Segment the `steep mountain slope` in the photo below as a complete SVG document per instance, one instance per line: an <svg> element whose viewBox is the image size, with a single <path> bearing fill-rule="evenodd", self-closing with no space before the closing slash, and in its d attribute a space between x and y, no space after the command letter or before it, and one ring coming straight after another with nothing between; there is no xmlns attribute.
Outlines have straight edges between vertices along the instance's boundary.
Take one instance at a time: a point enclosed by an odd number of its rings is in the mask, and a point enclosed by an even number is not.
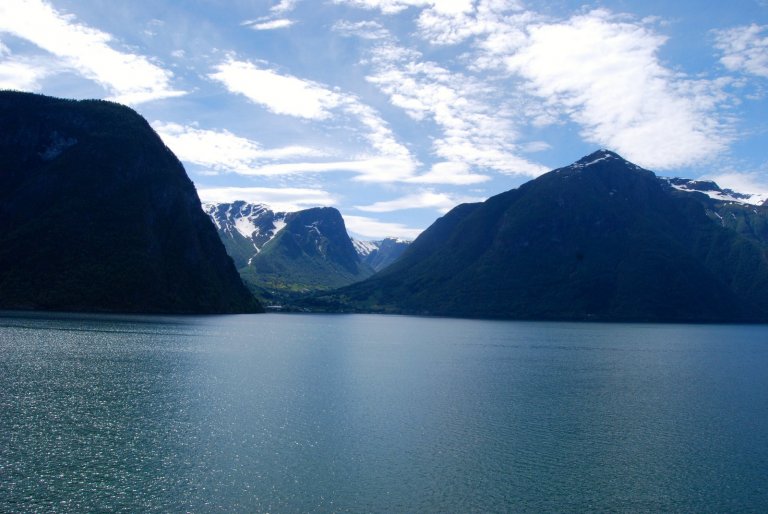
<svg viewBox="0 0 768 514"><path fill-rule="evenodd" d="M314 290L331 289L359 281L373 274L373 269L361 260L347 233L341 214L335 208L314 208L291 213L276 213L261 205L235 202L230 204L206 204L205 209L218 228L219 236L238 265L243 278L257 295L271 301L278 301Z"/></svg>
<svg viewBox="0 0 768 514"><path fill-rule="evenodd" d="M245 268L260 253L263 246L277 235L286 224L286 219L295 213L274 212L265 205L248 203L244 201L237 201L230 203L204 203L203 208L215 224L221 239L239 270ZM375 241L362 241L349 238L357 254L363 269L371 268L378 272L398 259L411 242L403 239L391 238ZM307 227L311 227L317 219L310 221ZM338 238L343 239L343 234L337 232ZM313 210L314 213L323 213L323 210Z"/></svg>
<svg viewBox="0 0 768 514"><path fill-rule="evenodd" d="M764 241L757 230L737 230L716 222L718 209L730 209L734 206L707 203L714 200L704 194L678 191L671 184L607 151L599 151L565 168L558 169L480 204L459 205L425 231L395 264L368 280L304 303L319 309L420 313L441 315L530 319L679 321L768 321L768 262ZM766 207L748 206L759 219L766 219Z"/></svg>
<svg viewBox="0 0 768 514"><path fill-rule="evenodd" d="M232 257L238 270L246 267L261 250L263 246L273 238L285 224L286 213L272 211L265 205L247 203L242 200L230 203L204 203L203 208L215 224L220 238L224 244L228 254Z"/></svg>
<svg viewBox="0 0 768 514"><path fill-rule="evenodd" d="M411 243L411 241L397 238L384 238L386 239L375 241L362 241L353 239L352 242L363 263L367 264L377 272L387 267L398 260Z"/></svg>
<svg viewBox="0 0 768 514"><path fill-rule="evenodd" d="M762 245L768 245L768 205L765 195L752 195L735 192L729 189L721 189L716 183L709 181L694 181L686 179L674 178L670 179L662 178L662 183L674 189L672 195L689 196L684 193L694 196L703 207L708 217L717 224L735 231L746 238L751 239Z"/></svg>
<svg viewBox="0 0 768 514"><path fill-rule="evenodd" d="M199 313L254 312L261 308L244 286L207 216L203 213L195 189L181 165L143 118L127 107L104 101L73 101L8 91L0 93L0 308L10 308L159 313Z"/></svg>
<svg viewBox="0 0 768 514"><path fill-rule="evenodd" d="M743 205L764 206L768 200L768 195L762 194L746 194L737 192L730 189L721 189L714 181L704 180L694 180L682 178L666 178L660 177L661 180L678 191L694 193L700 193L718 203L734 203Z"/></svg>

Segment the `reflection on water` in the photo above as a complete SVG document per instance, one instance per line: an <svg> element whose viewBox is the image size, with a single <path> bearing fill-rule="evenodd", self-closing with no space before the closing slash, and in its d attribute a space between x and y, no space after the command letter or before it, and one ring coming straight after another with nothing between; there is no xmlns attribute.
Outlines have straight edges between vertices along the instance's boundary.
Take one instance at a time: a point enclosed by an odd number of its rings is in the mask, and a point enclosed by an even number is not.
<svg viewBox="0 0 768 514"><path fill-rule="evenodd" d="M351 511L355 512L632 510L759 511L768 501L768 327L528 323L375 316L278 315L199 317L96 316L4 313L0 318L0 511Z"/></svg>

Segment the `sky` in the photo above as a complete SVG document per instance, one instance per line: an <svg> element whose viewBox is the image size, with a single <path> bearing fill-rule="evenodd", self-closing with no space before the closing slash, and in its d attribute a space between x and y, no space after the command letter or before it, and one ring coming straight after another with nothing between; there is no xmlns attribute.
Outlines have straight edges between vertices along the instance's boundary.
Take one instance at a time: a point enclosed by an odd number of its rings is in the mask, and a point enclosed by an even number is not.
<svg viewBox="0 0 768 514"><path fill-rule="evenodd" d="M484 200L604 147L660 175L715 180L721 186L747 193L768 193L768 0L593 1L545 0L139 0L1 0L0 5L0 87L68 98L102 98L129 105L146 118L184 165L203 201L245 201L268 204L276 211L293 211L316 206L334 206L342 212L349 232L359 239L413 238L457 204Z"/></svg>

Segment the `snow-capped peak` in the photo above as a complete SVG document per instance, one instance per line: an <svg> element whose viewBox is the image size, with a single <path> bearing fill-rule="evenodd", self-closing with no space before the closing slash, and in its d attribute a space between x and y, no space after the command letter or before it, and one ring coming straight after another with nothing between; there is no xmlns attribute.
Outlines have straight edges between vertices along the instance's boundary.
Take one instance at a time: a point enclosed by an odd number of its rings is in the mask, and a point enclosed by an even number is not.
<svg viewBox="0 0 768 514"><path fill-rule="evenodd" d="M729 189L721 189L715 182L707 180L695 180L680 178L661 178L673 188L679 191L704 194L715 200L752 205L761 205L768 200L768 194L763 193L757 194L740 193Z"/></svg>
<svg viewBox="0 0 768 514"><path fill-rule="evenodd" d="M601 149L581 159L572 165L573 168L586 168L598 163L598 162L617 159L621 159L618 155L610 151L605 149Z"/></svg>

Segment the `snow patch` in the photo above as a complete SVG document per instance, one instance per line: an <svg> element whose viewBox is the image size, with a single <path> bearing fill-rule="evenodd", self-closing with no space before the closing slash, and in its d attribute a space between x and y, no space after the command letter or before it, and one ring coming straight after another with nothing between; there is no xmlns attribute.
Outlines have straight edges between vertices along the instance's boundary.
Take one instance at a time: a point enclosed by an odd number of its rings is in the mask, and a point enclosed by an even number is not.
<svg viewBox="0 0 768 514"><path fill-rule="evenodd" d="M277 236L277 235L286 225L285 218L284 214L281 216L276 216L273 221L273 229L268 240L262 246L262 247L268 243Z"/></svg>
<svg viewBox="0 0 768 514"><path fill-rule="evenodd" d="M323 235L319 229L317 225L318 225L318 221L314 222L309 225L305 225L305 228L310 229L315 232L316 232L318 236L322 237Z"/></svg>
<svg viewBox="0 0 768 514"><path fill-rule="evenodd" d="M352 238L353 247L354 245L355 250L360 257L365 257L378 250L379 248L379 242L373 241L360 241Z"/></svg>
<svg viewBox="0 0 768 514"><path fill-rule="evenodd" d="M705 190L698 189L691 187L691 183L695 185L696 181L692 181L680 183L675 183L675 179L671 179L665 178L664 180L672 187L679 191L691 193L702 193L715 200L743 204L759 206L763 204L768 198L768 194L748 194L735 192L729 189Z"/></svg>
<svg viewBox="0 0 768 514"><path fill-rule="evenodd" d="M207 214L218 230L222 230L222 225L220 221L216 215L215 216L218 204L208 203L202 203L201 205L204 212Z"/></svg>
<svg viewBox="0 0 768 514"><path fill-rule="evenodd" d="M593 165L599 162L616 158L615 155L605 150L603 150L597 153L601 156L593 160L585 163L581 162L578 162L572 165L573 168L579 168L583 169Z"/></svg>
<svg viewBox="0 0 768 514"><path fill-rule="evenodd" d="M717 212L708 209L706 212L710 215L716 217L719 221L721 226L725 226L725 223L722 216Z"/></svg>
<svg viewBox="0 0 768 514"><path fill-rule="evenodd" d="M247 217L237 217L234 222L235 228L243 237L250 239L258 236L259 229L254 223L251 218Z"/></svg>
<svg viewBox="0 0 768 514"><path fill-rule="evenodd" d="M606 155L606 156L601 157L587 163L580 165L580 167L585 168L593 165L601 161L607 160L611 157Z"/></svg>

